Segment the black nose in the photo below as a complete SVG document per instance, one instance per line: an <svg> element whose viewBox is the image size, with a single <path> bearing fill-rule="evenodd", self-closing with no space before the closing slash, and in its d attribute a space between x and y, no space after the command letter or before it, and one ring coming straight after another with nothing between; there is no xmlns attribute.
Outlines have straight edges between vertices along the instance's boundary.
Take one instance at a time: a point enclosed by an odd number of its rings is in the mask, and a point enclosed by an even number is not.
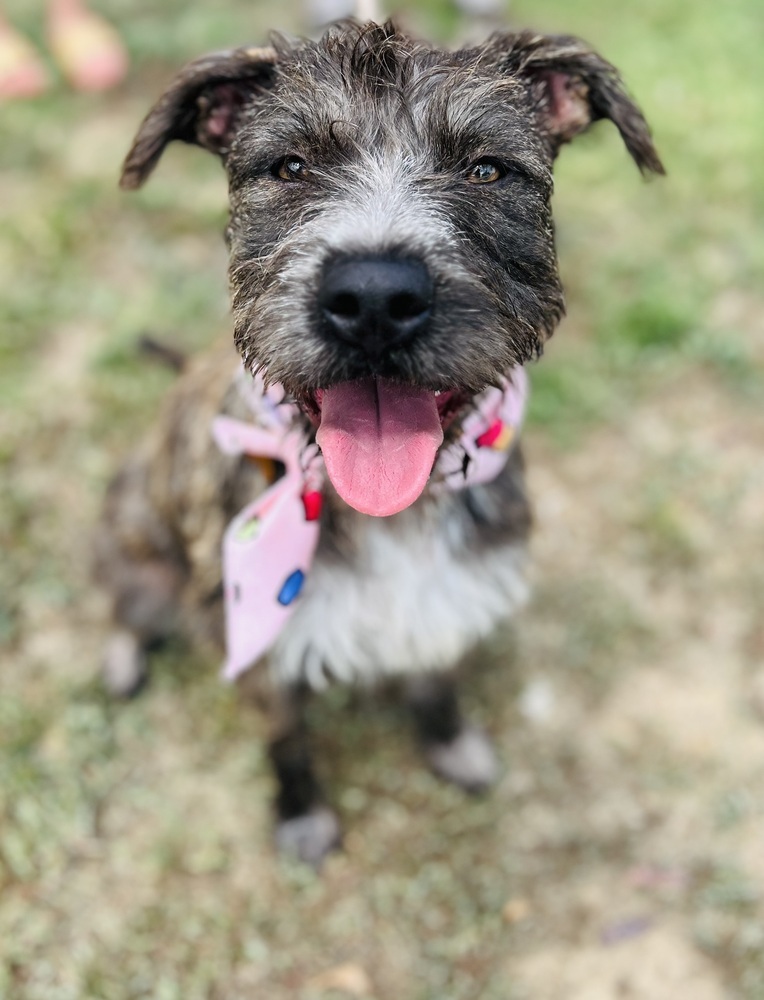
<svg viewBox="0 0 764 1000"><path fill-rule="evenodd" d="M425 265L414 259L367 257L335 261L327 267L319 294L319 308L331 332L342 340L360 347L371 357L379 357L391 348L405 344L423 331L429 319L433 296L433 285Z"/></svg>

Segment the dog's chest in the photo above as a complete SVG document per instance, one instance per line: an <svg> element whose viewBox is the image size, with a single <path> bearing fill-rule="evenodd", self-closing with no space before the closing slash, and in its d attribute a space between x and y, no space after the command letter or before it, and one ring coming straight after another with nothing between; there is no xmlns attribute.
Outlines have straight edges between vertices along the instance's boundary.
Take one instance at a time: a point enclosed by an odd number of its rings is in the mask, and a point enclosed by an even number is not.
<svg viewBox="0 0 764 1000"><path fill-rule="evenodd" d="M281 683L302 680L319 687L329 678L361 682L403 673L447 669L455 665L475 643L487 636L525 600L526 590L523 574L524 545L511 537L489 546L475 544L474 527L460 497L451 495L417 504L393 518L376 519L350 512L343 519L341 545L321 544L298 605L269 657L276 677Z"/></svg>

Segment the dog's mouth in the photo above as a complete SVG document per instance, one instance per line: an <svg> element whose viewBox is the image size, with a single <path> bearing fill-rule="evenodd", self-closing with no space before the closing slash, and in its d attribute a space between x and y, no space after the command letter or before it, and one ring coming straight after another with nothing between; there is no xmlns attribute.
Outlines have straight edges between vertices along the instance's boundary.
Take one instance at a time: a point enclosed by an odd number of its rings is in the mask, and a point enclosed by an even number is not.
<svg viewBox="0 0 764 1000"><path fill-rule="evenodd" d="M457 391L438 392L385 378L369 376L313 392L309 405L310 414L317 426L316 440L322 451L327 474L338 494L347 504L362 513L374 516L388 516L404 510L421 495L429 478L446 429L464 402L464 397Z"/></svg>

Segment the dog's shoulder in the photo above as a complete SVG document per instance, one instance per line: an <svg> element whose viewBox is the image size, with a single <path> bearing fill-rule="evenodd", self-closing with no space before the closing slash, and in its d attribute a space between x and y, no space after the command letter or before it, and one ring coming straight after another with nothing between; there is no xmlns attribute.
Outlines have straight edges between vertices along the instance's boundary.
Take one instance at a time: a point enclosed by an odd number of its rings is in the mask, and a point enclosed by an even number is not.
<svg viewBox="0 0 764 1000"><path fill-rule="evenodd" d="M265 490L271 481L270 471L265 465L241 456L225 455L215 442L212 431L214 419L221 414L248 420L249 414L237 386L241 362L230 342L222 341L192 359L166 398L143 455L152 504L172 530L194 573L209 577L219 573L220 544L225 528L235 513Z"/></svg>

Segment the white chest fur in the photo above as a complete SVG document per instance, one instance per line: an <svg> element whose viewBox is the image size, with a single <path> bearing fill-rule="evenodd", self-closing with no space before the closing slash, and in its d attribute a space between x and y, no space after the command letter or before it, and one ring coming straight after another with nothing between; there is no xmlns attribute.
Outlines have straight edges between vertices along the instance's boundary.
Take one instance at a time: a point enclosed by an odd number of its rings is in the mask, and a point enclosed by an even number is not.
<svg viewBox="0 0 764 1000"><path fill-rule="evenodd" d="M527 589L523 573L525 550L522 543L506 542L491 548L474 545L457 500L453 496L417 505L392 518L378 519L359 515L352 523L351 556L343 560L333 553L319 551L297 608L270 654L271 667L278 682L287 683L303 680L315 687L324 686L329 678L345 681L367 682L392 675L453 668L475 643L486 637L526 599Z"/></svg>

